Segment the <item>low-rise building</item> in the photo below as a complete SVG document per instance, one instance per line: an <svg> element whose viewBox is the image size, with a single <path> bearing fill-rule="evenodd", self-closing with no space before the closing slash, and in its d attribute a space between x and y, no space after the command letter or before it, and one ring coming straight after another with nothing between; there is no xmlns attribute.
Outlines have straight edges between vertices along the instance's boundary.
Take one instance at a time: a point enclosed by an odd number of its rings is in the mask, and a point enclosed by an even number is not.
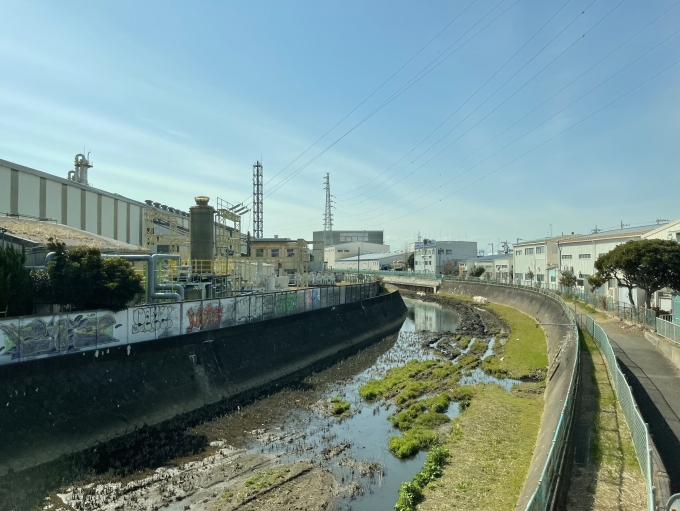
<svg viewBox="0 0 680 511"><path fill-rule="evenodd" d="M426 239L416 244L414 252L414 271L424 273L434 273L439 274L443 273L454 274L458 274L458 267L460 263L469 259L477 256L477 243L464 241L439 241Z"/></svg>
<svg viewBox="0 0 680 511"><path fill-rule="evenodd" d="M483 277L494 280L509 281L512 279L513 269L513 257L512 253L494 254L469 259L461 263L459 268L461 275L468 275L471 270L479 266L484 267L485 271Z"/></svg>
<svg viewBox="0 0 680 511"><path fill-rule="evenodd" d="M680 242L680 219L679 219L657 226L643 235L641 239L654 239L671 240Z"/></svg>
<svg viewBox="0 0 680 511"><path fill-rule="evenodd" d="M535 240L518 242L513 247L513 261L514 281L520 281L535 282L541 285L552 284L556 284L556 273L550 271L558 268L560 261L559 248L560 244L566 240L580 237L582 235L571 233L573 234L544 238Z"/></svg>
<svg viewBox="0 0 680 511"><path fill-rule="evenodd" d="M250 255L256 262L261 259L264 263L273 264L279 276L307 273L310 259L310 254L308 246L308 242L303 239L293 240L289 238L280 238L276 236L272 238L265 238L251 239L250 244Z"/></svg>
<svg viewBox="0 0 680 511"><path fill-rule="evenodd" d="M655 228L657 224L648 226L632 227L603 231L561 241L559 247L561 260L560 273L571 272L577 277L577 286L582 290L588 288L587 278L596 272L594 265L596 260L602 255L607 253L619 245L631 241L640 239ZM617 290L616 281L613 279L598 291L608 294L614 300L627 301L628 289ZM620 291L625 291L625 299L619 296Z"/></svg>
<svg viewBox="0 0 680 511"><path fill-rule="evenodd" d="M385 253L389 252L389 245L359 242L352 242L350 243L344 243L324 248L324 260L328 269L330 269L334 267L336 261L359 255L359 250L362 253Z"/></svg>
<svg viewBox="0 0 680 511"><path fill-rule="evenodd" d="M387 270L394 262L405 259L405 251L398 251L396 252L386 253L364 254L363 252L357 256L347 258L335 261L334 269L343 270Z"/></svg>

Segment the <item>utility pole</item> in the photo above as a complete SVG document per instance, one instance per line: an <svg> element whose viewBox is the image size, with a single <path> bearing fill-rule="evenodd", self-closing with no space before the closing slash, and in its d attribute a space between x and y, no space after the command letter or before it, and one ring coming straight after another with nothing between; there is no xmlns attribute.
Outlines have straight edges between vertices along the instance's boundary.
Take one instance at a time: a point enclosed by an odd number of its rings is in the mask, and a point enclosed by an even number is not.
<svg viewBox="0 0 680 511"><path fill-rule="evenodd" d="M263 238L263 168L260 161L256 161L253 167L253 235L255 239Z"/></svg>
<svg viewBox="0 0 680 511"><path fill-rule="evenodd" d="M332 200L330 190L330 180L329 173L327 173L324 181L326 194L326 198L324 218L324 248L329 247L333 244L332 231L333 227L332 214Z"/></svg>

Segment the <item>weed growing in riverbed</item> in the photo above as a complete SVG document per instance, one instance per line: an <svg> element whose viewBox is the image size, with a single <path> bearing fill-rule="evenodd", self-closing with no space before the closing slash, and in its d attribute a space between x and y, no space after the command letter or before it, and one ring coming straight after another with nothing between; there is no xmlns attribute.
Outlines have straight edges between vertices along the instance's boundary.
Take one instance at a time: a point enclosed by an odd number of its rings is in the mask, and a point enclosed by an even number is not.
<svg viewBox="0 0 680 511"><path fill-rule="evenodd" d="M407 431L413 427L422 427L431 429L449 421L448 417L442 413L448 408L450 398L448 394L444 393L437 396L417 401L398 413L388 418L393 426L403 431Z"/></svg>
<svg viewBox="0 0 680 511"><path fill-rule="evenodd" d="M404 404L428 392L454 385L460 378L460 368L447 362L433 360L419 361L413 360L404 366L388 370L384 377L378 380L371 380L359 389L359 393L363 399L370 401L381 399L389 399L395 397L398 403Z"/></svg>
<svg viewBox="0 0 680 511"><path fill-rule="evenodd" d="M389 450L399 458L404 458L412 456L421 450L435 445L438 441L438 436L434 431L420 427L413 427L404 433L401 437L395 436L391 436L389 442Z"/></svg>
<svg viewBox="0 0 680 511"><path fill-rule="evenodd" d="M488 348L488 343L485 342L477 338L472 344L469 349L469 353L473 354L479 357L483 356L486 352Z"/></svg>
<svg viewBox="0 0 680 511"><path fill-rule="evenodd" d="M333 415L338 416L344 415L348 413L350 409L351 405L348 401L344 401L339 397L335 396L330 399L329 407L330 411Z"/></svg>
<svg viewBox="0 0 680 511"><path fill-rule="evenodd" d="M412 482L408 482L402 483L395 509L398 511L415 511L416 505L422 501L423 497L422 489L430 483L443 475L443 466L449 462L450 454L446 448L440 447L435 447L430 450L427 456L423 469L415 475Z"/></svg>
<svg viewBox="0 0 680 511"><path fill-rule="evenodd" d="M287 467L279 470L268 470L259 473L249 478L244 482L245 486L258 490L267 488L276 482L279 478L284 479L286 473L290 472L290 468Z"/></svg>
<svg viewBox="0 0 680 511"><path fill-rule="evenodd" d="M457 343L459 347L463 350L467 349L472 340L472 336L459 336L461 335L457 336Z"/></svg>

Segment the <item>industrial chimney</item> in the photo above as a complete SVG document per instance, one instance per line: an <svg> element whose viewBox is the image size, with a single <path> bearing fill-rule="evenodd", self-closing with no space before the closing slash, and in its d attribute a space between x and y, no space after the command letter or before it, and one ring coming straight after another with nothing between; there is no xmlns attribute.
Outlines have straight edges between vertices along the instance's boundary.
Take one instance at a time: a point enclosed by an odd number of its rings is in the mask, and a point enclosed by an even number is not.
<svg viewBox="0 0 680 511"><path fill-rule="evenodd" d="M195 198L196 205L190 208L190 256L192 261L203 260L213 260L215 240L214 235L214 215L215 211L213 207L208 205L209 197L201 196Z"/></svg>

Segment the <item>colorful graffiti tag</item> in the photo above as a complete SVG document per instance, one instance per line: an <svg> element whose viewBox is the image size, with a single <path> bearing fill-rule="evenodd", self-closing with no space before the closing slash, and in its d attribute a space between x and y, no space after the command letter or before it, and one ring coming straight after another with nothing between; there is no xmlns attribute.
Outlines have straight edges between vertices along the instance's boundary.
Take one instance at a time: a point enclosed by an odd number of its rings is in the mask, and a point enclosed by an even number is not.
<svg viewBox="0 0 680 511"><path fill-rule="evenodd" d="M171 331L174 323L172 318L173 314L173 310L171 306L164 306L139 307L133 310L132 315L131 334L137 334L162 331Z"/></svg>
<svg viewBox="0 0 680 511"><path fill-rule="evenodd" d="M222 305L218 303L214 305L210 304L205 306L201 305L197 307L192 307L187 310L186 314L189 324L186 329L186 333L190 333L219 328L221 324L224 309Z"/></svg>
<svg viewBox="0 0 680 511"><path fill-rule="evenodd" d="M112 313L104 313L98 317L96 313L78 314L74 317L58 315L48 318L35 318L0 324L4 343L0 347L0 357L7 357L11 359L69 352L111 343L120 342L114 335L114 330L120 327Z"/></svg>

